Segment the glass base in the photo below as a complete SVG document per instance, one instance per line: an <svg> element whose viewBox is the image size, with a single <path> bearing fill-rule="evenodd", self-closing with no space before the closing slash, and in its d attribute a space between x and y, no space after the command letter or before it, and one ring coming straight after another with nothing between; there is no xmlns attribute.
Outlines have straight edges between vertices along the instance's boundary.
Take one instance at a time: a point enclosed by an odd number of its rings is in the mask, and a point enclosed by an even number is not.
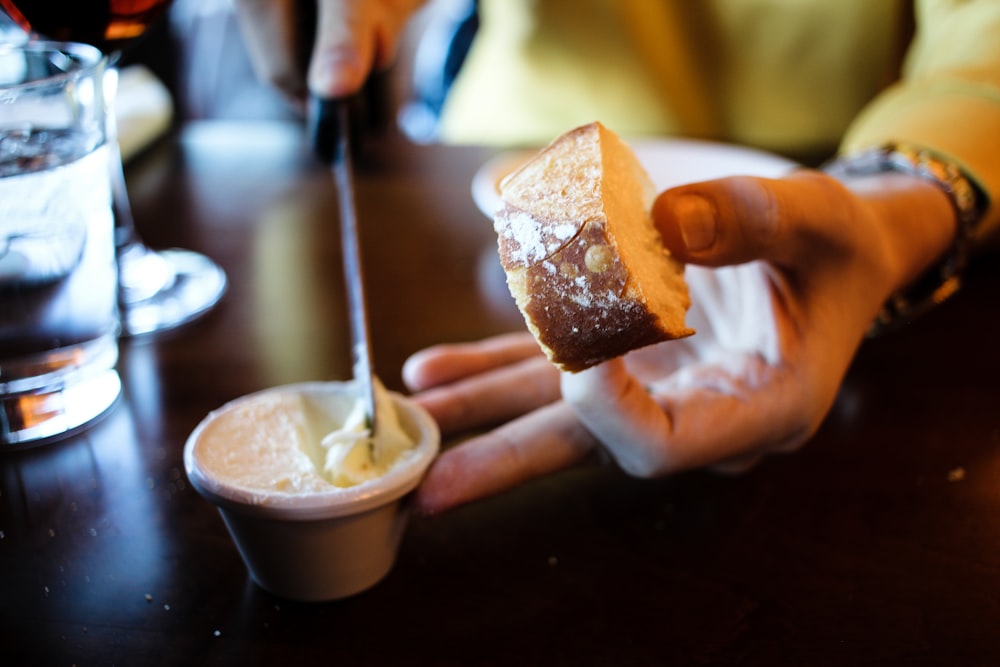
<svg viewBox="0 0 1000 667"><path fill-rule="evenodd" d="M153 251L144 248L141 257L132 257L124 253L120 259L122 275L121 330L121 336L140 336L172 329L193 321L205 314L219 301L225 291L227 282L225 272L210 259L198 253L180 249ZM143 284L155 284L155 289L142 289Z"/></svg>
<svg viewBox="0 0 1000 667"><path fill-rule="evenodd" d="M114 405L121 393L121 381L117 372L112 369L100 373L90 379L44 392L27 392L0 396L0 442L4 446L19 447L40 444L68 436L100 417Z"/></svg>

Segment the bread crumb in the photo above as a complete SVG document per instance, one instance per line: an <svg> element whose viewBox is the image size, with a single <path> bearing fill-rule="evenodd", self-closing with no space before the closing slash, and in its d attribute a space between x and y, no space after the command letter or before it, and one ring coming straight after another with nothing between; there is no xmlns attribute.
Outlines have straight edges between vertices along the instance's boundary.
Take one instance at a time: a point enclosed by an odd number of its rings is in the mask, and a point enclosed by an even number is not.
<svg viewBox="0 0 1000 667"><path fill-rule="evenodd" d="M949 482L955 482L962 481L966 475L966 470L960 466L953 469L948 472L947 478Z"/></svg>

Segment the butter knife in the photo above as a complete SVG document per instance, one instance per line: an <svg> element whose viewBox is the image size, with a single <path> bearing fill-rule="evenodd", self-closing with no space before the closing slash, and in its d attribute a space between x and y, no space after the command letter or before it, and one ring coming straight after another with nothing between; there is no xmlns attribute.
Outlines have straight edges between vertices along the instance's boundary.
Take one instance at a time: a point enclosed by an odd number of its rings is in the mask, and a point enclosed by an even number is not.
<svg viewBox="0 0 1000 667"><path fill-rule="evenodd" d="M350 138L350 99L330 99L313 96L309 100L308 122L311 145L316 155L330 167L338 198L343 266L351 336L354 380L361 399L364 403L371 431L374 436L376 424L375 385L372 360L357 217L354 196Z"/></svg>

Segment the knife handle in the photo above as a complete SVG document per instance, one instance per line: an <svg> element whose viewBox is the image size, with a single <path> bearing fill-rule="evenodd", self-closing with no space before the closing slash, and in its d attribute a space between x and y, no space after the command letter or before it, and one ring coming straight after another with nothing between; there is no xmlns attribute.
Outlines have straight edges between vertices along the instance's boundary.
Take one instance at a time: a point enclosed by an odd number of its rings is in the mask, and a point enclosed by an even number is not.
<svg viewBox="0 0 1000 667"><path fill-rule="evenodd" d="M310 93L307 104L307 132L313 152L327 165L339 156L335 154L334 147L342 129L337 110L340 105L346 105L352 158L356 160L363 157L363 147L367 139L385 134L393 128L394 118L389 74L381 72L372 72L360 90L356 93L342 97L324 98Z"/></svg>
<svg viewBox="0 0 1000 667"><path fill-rule="evenodd" d="M348 115L350 111L351 98L321 98L311 94L308 101L307 121L308 140L315 154L326 164L332 164L345 158L349 143L348 133L350 126Z"/></svg>

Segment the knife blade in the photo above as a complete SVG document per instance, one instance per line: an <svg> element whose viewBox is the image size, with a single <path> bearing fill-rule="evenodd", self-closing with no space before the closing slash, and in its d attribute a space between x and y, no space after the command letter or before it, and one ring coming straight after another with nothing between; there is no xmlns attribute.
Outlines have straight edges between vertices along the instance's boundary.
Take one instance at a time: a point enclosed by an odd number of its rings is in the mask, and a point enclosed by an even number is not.
<svg viewBox="0 0 1000 667"><path fill-rule="evenodd" d="M353 171L351 161L350 98L333 99L311 96L307 115L311 144L316 155L330 167L338 199L343 267L351 337L354 380L368 416L371 433L375 434L376 416L375 387L359 234L354 194Z"/></svg>

